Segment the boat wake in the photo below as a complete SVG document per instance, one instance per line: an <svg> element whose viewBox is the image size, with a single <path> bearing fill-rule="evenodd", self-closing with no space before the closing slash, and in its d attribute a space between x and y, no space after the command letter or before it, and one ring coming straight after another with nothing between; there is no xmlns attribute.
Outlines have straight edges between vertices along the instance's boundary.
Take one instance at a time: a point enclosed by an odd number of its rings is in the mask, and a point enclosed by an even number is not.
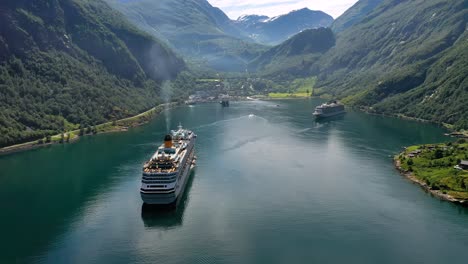
<svg viewBox="0 0 468 264"><path fill-rule="evenodd" d="M226 152L241 148L242 147L250 143L253 143L265 138L265 136L258 136L260 137L255 137L247 139L237 142L231 146L221 150L224 152Z"/></svg>
<svg viewBox="0 0 468 264"><path fill-rule="evenodd" d="M251 120L260 119L266 122L268 122L268 120L264 118L253 114L249 114L249 115L242 116L234 118L216 121L212 123L206 124L199 126L193 128L193 130L198 130L216 126L227 123L231 123L231 122L244 120L246 119Z"/></svg>
<svg viewBox="0 0 468 264"><path fill-rule="evenodd" d="M313 128L304 128L306 129L302 129L296 132L298 134L302 134L306 132L311 130Z"/></svg>

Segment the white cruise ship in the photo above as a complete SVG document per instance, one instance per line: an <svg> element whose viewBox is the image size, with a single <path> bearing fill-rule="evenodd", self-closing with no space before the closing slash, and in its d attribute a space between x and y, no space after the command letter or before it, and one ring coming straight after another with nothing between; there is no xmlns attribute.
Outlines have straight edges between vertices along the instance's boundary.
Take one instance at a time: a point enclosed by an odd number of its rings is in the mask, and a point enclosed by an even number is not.
<svg viewBox="0 0 468 264"><path fill-rule="evenodd" d="M159 147L150 160L146 162L143 168L142 184L140 191L143 202L147 204L168 205L175 205L178 198L182 196L191 171L195 163L194 148L196 138L196 134L189 130L184 129L179 125L178 129L165 137L164 144Z"/></svg>
<svg viewBox="0 0 468 264"><path fill-rule="evenodd" d="M344 105L336 101L332 101L328 103L326 103L316 107L314 112L313 115L317 118L324 118L342 114L346 113L345 112L345 110Z"/></svg>

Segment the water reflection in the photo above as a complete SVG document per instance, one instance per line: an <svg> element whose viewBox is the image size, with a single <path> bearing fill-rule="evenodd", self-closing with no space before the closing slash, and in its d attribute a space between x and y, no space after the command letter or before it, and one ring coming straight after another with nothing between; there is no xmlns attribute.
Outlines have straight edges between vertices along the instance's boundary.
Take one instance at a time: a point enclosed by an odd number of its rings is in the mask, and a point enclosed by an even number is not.
<svg viewBox="0 0 468 264"><path fill-rule="evenodd" d="M151 205L143 203L141 211L141 216L145 227L150 228L174 228L182 225L184 213L187 205L189 201L189 195L195 176L195 170L193 170L190 175L184 192L181 198L178 200L176 205L168 206Z"/></svg>

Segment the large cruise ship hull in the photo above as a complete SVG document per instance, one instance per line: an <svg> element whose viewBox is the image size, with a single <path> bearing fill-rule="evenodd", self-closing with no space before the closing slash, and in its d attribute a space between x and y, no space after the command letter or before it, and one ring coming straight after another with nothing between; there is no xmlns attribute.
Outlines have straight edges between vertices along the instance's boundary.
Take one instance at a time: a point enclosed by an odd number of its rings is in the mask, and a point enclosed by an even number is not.
<svg viewBox="0 0 468 264"><path fill-rule="evenodd" d="M141 190L140 192L142 200L146 204L153 205L157 205L174 206L177 204L178 198L182 196L185 190L186 185L191 174L192 169L194 168L193 164L194 154L193 148L187 160L187 164L184 170L180 172L179 177L178 175L176 185L173 191L165 192L161 191Z"/></svg>
<svg viewBox="0 0 468 264"><path fill-rule="evenodd" d="M177 198L174 193L170 194L159 194L145 193L141 192L141 197L143 201L145 204L158 205L175 205Z"/></svg>
<svg viewBox="0 0 468 264"><path fill-rule="evenodd" d="M330 113L324 114L325 113L315 114L314 112L313 116L314 115L316 119L319 119L331 117L345 114L345 111L339 111L337 112Z"/></svg>

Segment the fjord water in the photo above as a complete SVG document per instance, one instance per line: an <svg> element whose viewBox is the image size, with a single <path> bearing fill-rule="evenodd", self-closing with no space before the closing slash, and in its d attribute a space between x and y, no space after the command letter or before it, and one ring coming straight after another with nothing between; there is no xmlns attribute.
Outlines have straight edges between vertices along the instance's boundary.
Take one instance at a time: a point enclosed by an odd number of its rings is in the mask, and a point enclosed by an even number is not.
<svg viewBox="0 0 468 264"><path fill-rule="evenodd" d="M233 102L229 108L221 108L217 103L174 109L158 117L149 124L123 133L105 134L84 138L74 144L54 146L0 157L0 263L322 263L443 263L447 261L467 261L468 249L468 210L434 198L399 175L393 167L391 157L405 145L446 141L442 129L428 124L351 112L342 117L318 122L313 121L311 113L320 100L313 100ZM166 119L173 128L180 122L198 134L197 148L198 164L176 211L145 210L139 196L141 166L161 141L166 131Z"/></svg>

